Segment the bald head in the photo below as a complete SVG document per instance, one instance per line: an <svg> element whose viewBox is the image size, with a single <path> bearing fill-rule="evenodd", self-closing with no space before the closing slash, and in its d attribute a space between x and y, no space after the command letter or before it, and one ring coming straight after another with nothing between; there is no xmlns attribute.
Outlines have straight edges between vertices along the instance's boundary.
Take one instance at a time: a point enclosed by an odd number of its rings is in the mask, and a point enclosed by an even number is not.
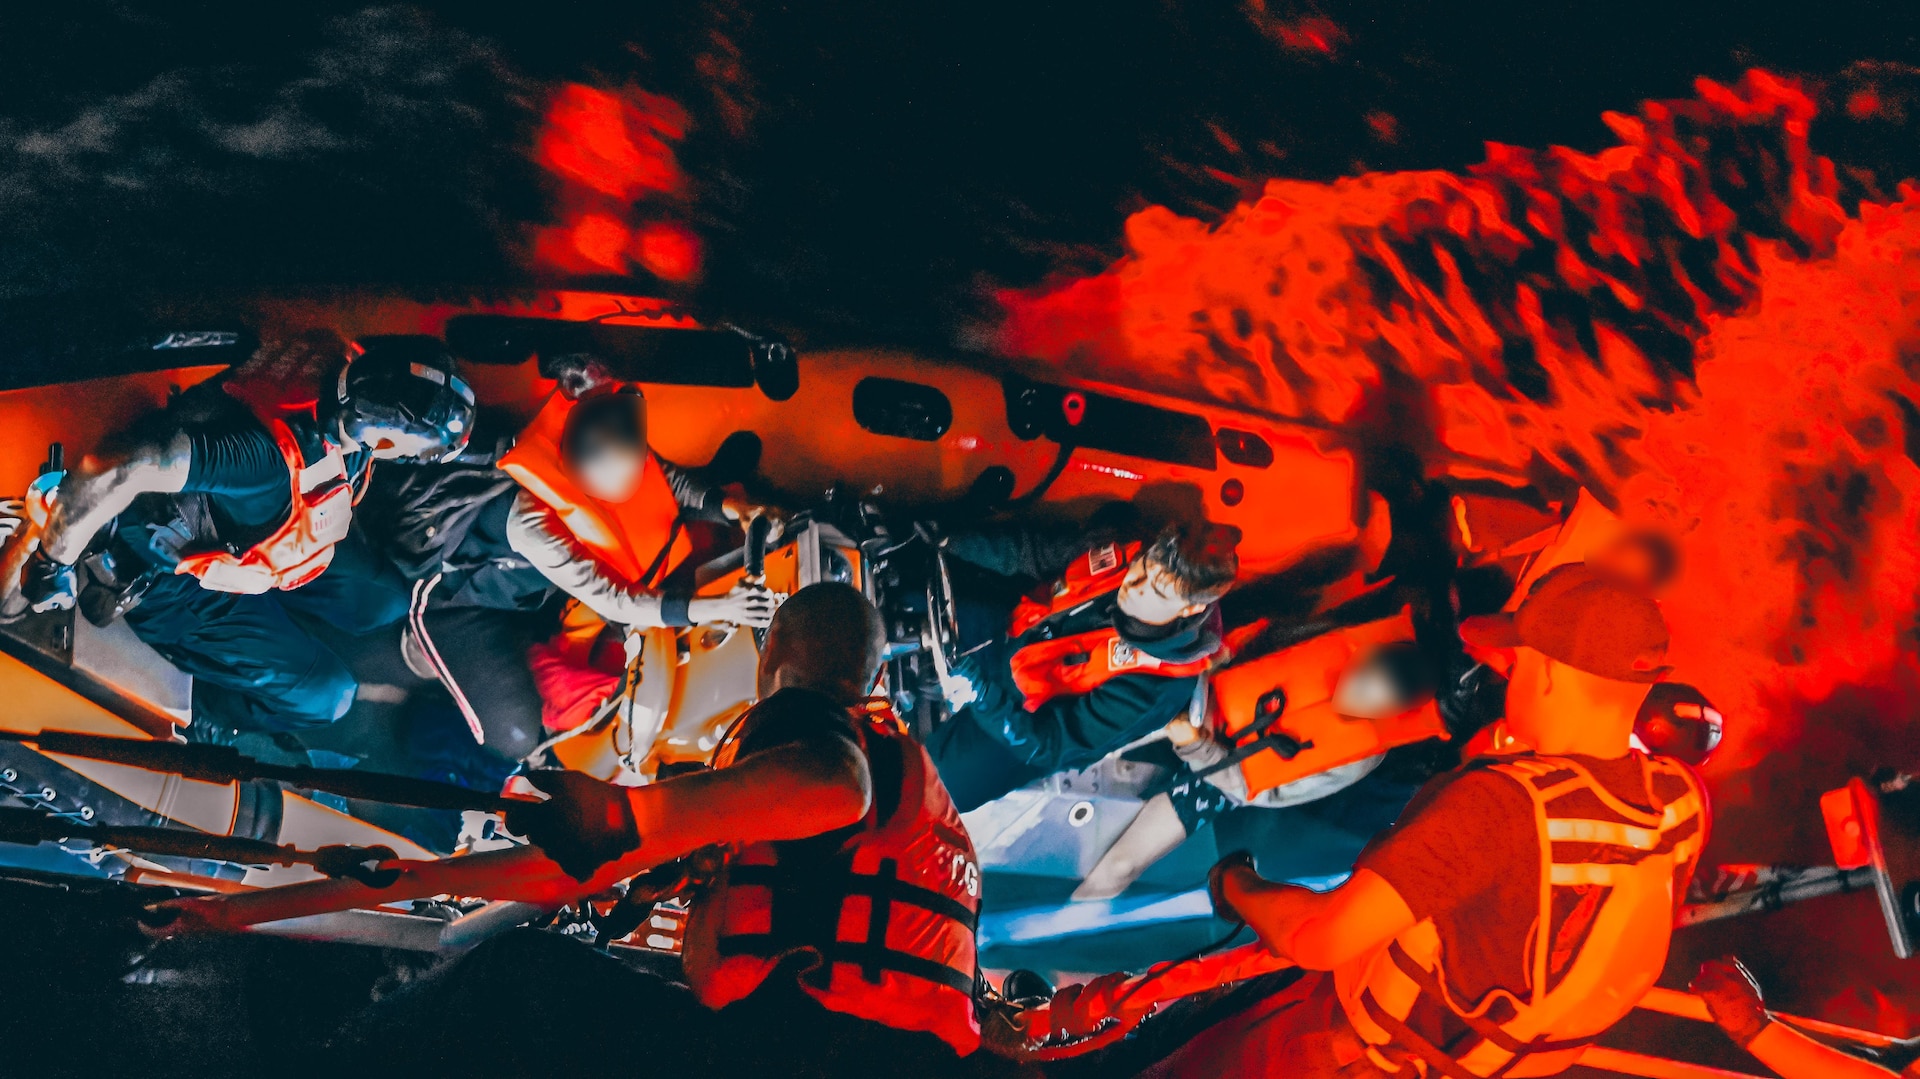
<svg viewBox="0 0 1920 1079"><path fill-rule="evenodd" d="M822 582L800 589L780 605L769 627L757 677L762 698L779 689L799 686L814 689L849 704L865 696L875 680L886 643L884 623L878 611L858 590L838 582Z"/></svg>

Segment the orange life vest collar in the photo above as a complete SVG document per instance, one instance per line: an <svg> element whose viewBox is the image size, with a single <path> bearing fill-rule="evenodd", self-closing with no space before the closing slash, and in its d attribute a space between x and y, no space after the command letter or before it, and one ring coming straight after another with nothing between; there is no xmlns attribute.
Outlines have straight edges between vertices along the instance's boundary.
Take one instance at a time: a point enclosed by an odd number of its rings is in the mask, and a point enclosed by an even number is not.
<svg viewBox="0 0 1920 1079"><path fill-rule="evenodd" d="M1125 544L1111 543L1100 546L1074 559L1056 582L1045 591L1023 597L1015 609L1009 631L1010 638L1018 638L1052 616L1073 612L1101 597L1119 589L1131 564L1139 555L1143 545L1137 542Z"/></svg>
<svg viewBox="0 0 1920 1079"><path fill-rule="evenodd" d="M897 1029L935 1034L963 1055L978 1049L981 1034L973 1003L978 973L975 934L981 895L981 875L971 839L924 749L885 707L854 709L854 728L870 761L880 748L901 760L898 799L874 798L866 820L830 858L804 865L785 864L775 843L750 844L732 851L714 887L693 906L684 956L688 982L704 1005L717 1009L752 994L778 966L796 957L810 957L815 965L797 980L801 989L824 1007ZM731 766L743 731L754 721L750 711L724 741L714 760L717 768ZM878 807L886 800L896 805L884 820Z"/></svg>
<svg viewBox="0 0 1920 1079"><path fill-rule="evenodd" d="M629 584L650 588L670 574L691 552L691 542L680 525L680 508L657 457L649 451L639 486L633 496L620 503L607 503L586 493L576 484L562 460L560 444L574 402L556 390L499 464L518 484L555 511L574 538Z"/></svg>
<svg viewBox="0 0 1920 1079"><path fill-rule="evenodd" d="M175 567L175 573L196 576L204 588L248 595L297 588L315 579L330 566L336 545L348 535L356 496L341 450L331 439L322 439L323 454L309 464L292 427L279 415L269 413L258 416L274 440L290 476L291 498L289 517L278 528L243 552L213 551L184 556Z"/></svg>

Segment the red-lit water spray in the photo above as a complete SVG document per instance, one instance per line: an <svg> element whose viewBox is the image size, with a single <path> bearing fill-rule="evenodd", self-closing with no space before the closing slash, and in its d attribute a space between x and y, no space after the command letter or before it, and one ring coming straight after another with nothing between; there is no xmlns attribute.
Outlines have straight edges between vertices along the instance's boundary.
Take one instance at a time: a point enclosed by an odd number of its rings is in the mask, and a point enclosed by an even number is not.
<svg viewBox="0 0 1920 1079"><path fill-rule="evenodd" d="M611 91L570 83L554 93L535 145L534 158L558 184L558 224L537 229L532 246L533 260L543 269L569 275L624 275L637 268L668 282L684 282L698 275L702 261L698 236L671 211L687 195L688 182L674 149L690 129L688 113L672 99L634 89Z"/></svg>
<svg viewBox="0 0 1920 1079"><path fill-rule="evenodd" d="M1370 174L1327 184L1271 180L1262 195L1211 224L1152 207L1126 221L1129 254L1100 275L1006 296L999 349L1089 375L1264 409L1418 451L1435 476L1589 487L1631 519L1659 521L1679 531L1690 569L1668 603L1679 677L1697 683L1740 720L1717 764L1735 768L1791 740L1806 709L1843 686L1883 686L1913 674L1920 541L1920 188L1903 187L1901 201L1846 212L1837 202L1833 166L1807 149L1813 103L1795 86L1756 71L1732 87L1701 81L1695 99L1646 103L1637 114L1605 117L1620 144L1595 154L1489 145L1487 161L1467 171ZM1394 402L1392 429L1353 430L1381 400Z"/></svg>

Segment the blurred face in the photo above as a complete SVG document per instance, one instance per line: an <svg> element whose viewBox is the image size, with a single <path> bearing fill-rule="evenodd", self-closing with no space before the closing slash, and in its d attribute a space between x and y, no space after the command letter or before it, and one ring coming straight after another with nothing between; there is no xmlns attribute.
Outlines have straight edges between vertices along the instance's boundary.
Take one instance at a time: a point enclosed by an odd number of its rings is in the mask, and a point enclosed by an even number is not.
<svg viewBox="0 0 1920 1079"><path fill-rule="evenodd" d="M1115 600L1119 609L1129 617L1145 625L1164 625L1207 609L1207 602L1196 602L1181 591L1178 584L1159 565L1142 558L1130 566Z"/></svg>
<svg viewBox="0 0 1920 1079"><path fill-rule="evenodd" d="M1599 550L1588 554L1586 561L1646 588L1656 590L1668 582L1671 555L1665 546L1665 541L1657 535L1643 531L1628 533L1615 538Z"/></svg>
<svg viewBox="0 0 1920 1079"><path fill-rule="evenodd" d="M1410 703L1402 698L1399 688L1384 664L1371 660L1353 666L1343 673L1336 687L1332 702L1336 711L1343 715L1365 719L1381 719L1397 715L1407 710Z"/></svg>
<svg viewBox="0 0 1920 1079"><path fill-rule="evenodd" d="M575 478L589 495L604 502L621 503L632 497L638 487L645 464L644 454L633 449L602 444L587 448L574 463Z"/></svg>

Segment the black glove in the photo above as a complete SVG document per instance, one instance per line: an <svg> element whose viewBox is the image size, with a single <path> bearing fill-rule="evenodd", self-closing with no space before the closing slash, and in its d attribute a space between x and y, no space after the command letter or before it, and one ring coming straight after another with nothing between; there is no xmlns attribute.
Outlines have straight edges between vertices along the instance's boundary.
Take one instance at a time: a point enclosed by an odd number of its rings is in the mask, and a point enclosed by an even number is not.
<svg viewBox="0 0 1920 1079"><path fill-rule="evenodd" d="M35 613L71 609L75 604L78 591L77 577L74 566L56 562L40 547L29 556L23 570L20 592Z"/></svg>
<svg viewBox="0 0 1920 1079"><path fill-rule="evenodd" d="M506 812L507 829L528 839L573 878L585 883L603 866L641 847L641 840L626 789L570 771L533 771L526 776L535 787L550 796L546 801L513 806Z"/></svg>
<svg viewBox="0 0 1920 1079"><path fill-rule="evenodd" d="M1736 958L1725 957L1704 962L1689 987L1690 991L1703 999L1712 1018L1743 1050L1773 1022L1765 1007L1759 985L1750 972Z"/></svg>
<svg viewBox="0 0 1920 1079"><path fill-rule="evenodd" d="M1226 899L1223 892L1224 877L1229 870L1238 867L1255 868L1255 861L1251 854L1243 850L1230 853L1222 858L1208 871L1208 894L1214 910L1215 916L1223 920L1241 922L1246 921Z"/></svg>

